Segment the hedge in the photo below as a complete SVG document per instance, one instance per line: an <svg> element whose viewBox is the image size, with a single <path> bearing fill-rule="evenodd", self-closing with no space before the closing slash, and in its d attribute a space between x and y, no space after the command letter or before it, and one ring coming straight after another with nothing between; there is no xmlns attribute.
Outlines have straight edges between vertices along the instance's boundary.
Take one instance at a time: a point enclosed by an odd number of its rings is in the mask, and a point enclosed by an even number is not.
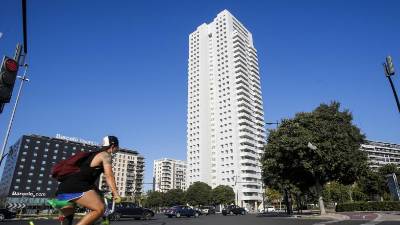
<svg viewBox="0 0 400 225"><path fill-rule="evenodd" d="M384 201L380 202L363 202L343 203L339 203L336 207L336 212L355 211L400 211L400 202L396 201Z"/></svg>

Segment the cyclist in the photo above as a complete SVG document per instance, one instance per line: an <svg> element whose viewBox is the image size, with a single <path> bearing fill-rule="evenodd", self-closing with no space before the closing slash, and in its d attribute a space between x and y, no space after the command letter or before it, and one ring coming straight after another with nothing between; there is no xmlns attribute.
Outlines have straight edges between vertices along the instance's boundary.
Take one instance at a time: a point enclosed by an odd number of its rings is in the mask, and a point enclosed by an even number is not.
<svg viewBox="0 0 400 225"><path fill-rule="evenodd" d="M56 194L56 200L69 201L75 203L68 206L63 207L61 210L65 218L63 224L72 225L75 209L75 204L79 204L84 207L91 210L91 211L84 216L76 225L91 225L98 219L103 216L105 210L105 206L98 193L98 189L95 184L99 177L104 172L107 184L111 190L115 202L118 203L122 200L117 190L114 176L112 168L111 154L116 153L119 148L119 142L117 137L113 136L107 136L103 138L101 150L92 154L81 164L79 172L69 176L59 184Z"/></svg>

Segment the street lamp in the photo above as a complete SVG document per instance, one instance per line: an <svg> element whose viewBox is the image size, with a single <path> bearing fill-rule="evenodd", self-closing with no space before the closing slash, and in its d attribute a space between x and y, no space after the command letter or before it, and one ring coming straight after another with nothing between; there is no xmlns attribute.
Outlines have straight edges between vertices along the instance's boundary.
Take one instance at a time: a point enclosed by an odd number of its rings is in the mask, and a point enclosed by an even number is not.
<svg viewBox="0 0 400 225"><path fill-rule="evenodd" d="M383 63L384 70L385 74L388 79L390 84L395 98L399 113L400 113L400 105L396 90L394 86L393 82L391 78L391 76L395 75L394 64L393 66L392 58L391 56L387 56L386 59L386 63Z"/></svg>

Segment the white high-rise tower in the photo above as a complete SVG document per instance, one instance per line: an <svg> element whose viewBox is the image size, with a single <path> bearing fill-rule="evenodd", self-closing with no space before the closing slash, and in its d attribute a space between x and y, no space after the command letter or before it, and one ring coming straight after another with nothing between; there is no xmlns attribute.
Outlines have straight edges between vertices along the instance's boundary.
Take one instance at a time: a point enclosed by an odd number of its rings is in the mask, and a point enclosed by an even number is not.
<svg viewBox="0 0 400 225"><path fill-rule="evenodd" d="M265 140L264 116L260 82L257 52L253 45L252 34L228 11L224 10L209 24L201 24L189 37L188 86L187 152L187 160L188 164L187 182L188 186L197 181L201 181L207 183L214 188L219 185L230 185L236 193L237 204L256 209L262 200L261 169L260 158Z"/></svg>

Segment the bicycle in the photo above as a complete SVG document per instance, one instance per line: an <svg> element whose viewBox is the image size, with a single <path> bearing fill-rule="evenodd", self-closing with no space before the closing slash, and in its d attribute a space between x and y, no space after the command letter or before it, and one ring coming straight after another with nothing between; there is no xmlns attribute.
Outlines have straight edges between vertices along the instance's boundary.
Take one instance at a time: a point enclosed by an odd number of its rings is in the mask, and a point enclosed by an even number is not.
<svg viewBox="0 0 400 225"><path fill-rule="evenodd" d="M110 192L105 194L101 194L104 200L104 202L106 209L103 216L94 223L94 225L110 225L110 215L114 212L115 208L115 202ZM50 199L47 201L49 205L53 207L54 209L59 210L64 207L69 206L76 206L75 202L71 202L64 200ZM62 214L58 218L58 219L61 225L63 225L63 222L65 218ZM109 205L109 200L112 200L112 204L110 204ZM111 205L111 208L109 208L110 206Z"/></svg>

